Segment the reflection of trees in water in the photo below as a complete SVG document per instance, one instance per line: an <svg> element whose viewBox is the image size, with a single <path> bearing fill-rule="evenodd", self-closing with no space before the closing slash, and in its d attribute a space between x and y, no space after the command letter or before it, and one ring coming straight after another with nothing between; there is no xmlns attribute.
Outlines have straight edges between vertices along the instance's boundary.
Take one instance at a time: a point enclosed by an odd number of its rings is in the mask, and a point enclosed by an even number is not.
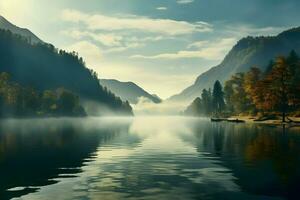
<svg viewBox="0 0 300 200"><path fill-rule="evenodd" d="M298 182L300 179L300 138L299 134L291 133L287 130L283 134L283 130L279 128L249 124L212 123L199 122L193 129L194 135L190 142L195 144L199 152L208 152L216 156L216 158L222 161L222 165L232 170L234 175L238 178L237 182L241 187L247 191L255 194L270 195L278 195L287 197L293 199L300 188Z"/></svg>
<svg viewBox="0 0 300 200"><path fill-rule="evenodd" d="M120 125L112 127L82 127L81 124L75 124L72 122L51 123L45 125L37 124L33 121L27 125L21 124L15 124L9 127L1 126L0 131L0 195L1 199L6 199L19 196L37 190L35 189L28 189L20 191L8 191L6 189L23 186L31 186L31 187L51 184L57 182L52 179L58 178L59 174L63 174L67 176L73 175L79 172L85 158L91 158L99 145L110 142L122 133L128 131L128 125Z"/></svg>
<svg viewBox="0 0 300 200"><path fill-rule="evenodd" d="M300 188L298 183L300 176L299 170L300 164L300 150L299 137L296 135L292 135L282 134L278 132L274 134L270 134L268 131L262 132L264 131L258 133L256 138L249 142L245 149L245 157L246 161L250 162L257 165L262 164L266 162L270 162L272 167L270 170L274 170L277 176L277 179L280 184L280 188L281 192L293 199Z"/></svg>
<svg viewBox="0 0 300 200"><path fill-rule="evenodd" d="M215 152L217 155L221 155L222 153L224 141L224 129L220 126L215 126L213 129L213 136L214 148Z"/></svg>

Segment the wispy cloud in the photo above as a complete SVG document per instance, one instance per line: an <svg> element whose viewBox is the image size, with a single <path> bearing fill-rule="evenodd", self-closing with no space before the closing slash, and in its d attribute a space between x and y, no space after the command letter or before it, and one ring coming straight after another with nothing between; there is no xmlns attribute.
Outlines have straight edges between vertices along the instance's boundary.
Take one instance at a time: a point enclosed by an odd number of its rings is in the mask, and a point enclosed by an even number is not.
<svg viewBox="0 0 300 200"><path fill-rule="evenodd" d="M129 16L115 17L98 14L93 15L85 13L75 10L71 10L67 9L62 11L62 19L66 21L77 23L84 23L88 29L93 30L118 31L116 30L135 30L139 31L156 33L168 35L176 35L189 34L199 32L208 32L212 31L212 26L206 22L202 22L192 23L185 21L178 21L170 19L154 19L146 17L140 16Z"/></svg>
<svg viewBox="0 0 300 200"><path fill-rule="evenodd" d="M180 4L189 4L194 2L194 0L177 0L177 3Z"/></svg>
<svg viewBox="0 0 300 200"><path fill-rule="evenodd" d="M61 31L62 34L72 38L79 41L86 40L90 40L101 43L104 47L100 50L104 53L109 53L122 52L130 49L144 47L147 43L152 42L174 38L170 36L166 37L166 36L143 36L138 37L120 33L95 33L92 31L69 30L63 30L65 31Z"/></svg>
<svg viewBox="0 0 300 200"><path fill-rule="evenodd" d="M236 38L223 38L225 39L221 39L214 41L199 41L189 44L187 48L195 48L195 50L184 50L173 53L168 53L146 56L148 55L135 55L131 56L131 58L140 59L178 59L195 58L199 58L209 60L219 60L224 57L226 53L234 44L237 41Z"/></svg>
<svg viewBox="0 0 300 200"><path fill-rule="evenodd" d="M112 33L105 34L101 33L95 33L87 31L71 30L65 30L67 31L63 31L62 33L75 39L81 39L85 37L89 37L98 42L106 46L112 47L115 46L120 46L123 38L121 35L117 35Z"/></svg>
<svg viewBox="0 0 300 200"><path fill-rule="evenodd" d="M158 7L155 9L160 10L167 10L167 7Z"/></svg>
<svg viewBox="0 0 300 200"><path fill-rule="evenodd" d="M195 48L199 49L204 47L208 45L209 43L209 41L197 41L195 42L194 42L188 45L187 47L188 49Z"/></svg>

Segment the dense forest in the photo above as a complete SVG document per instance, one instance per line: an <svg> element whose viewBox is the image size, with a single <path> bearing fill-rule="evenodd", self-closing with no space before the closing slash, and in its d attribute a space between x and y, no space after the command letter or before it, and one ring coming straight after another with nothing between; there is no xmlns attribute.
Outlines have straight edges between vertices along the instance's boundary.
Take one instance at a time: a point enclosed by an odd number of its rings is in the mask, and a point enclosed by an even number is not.
<svg viewBox="0 0 300 200"><path fill-rule="evenodd" d="M79 96L82 102L89 101L93 101L106 107L114 113L132 115L132 110L128 102L124 102L118 97L104 87L102 87L99 83L98 75L93 71L87 68L82 58L79 57L77 53L73 52L69 53L65 51L56 49L53 45L44 43L32 44L28 39L5 30L0 30L0 72L5 72L11 75L11 80L22 86L35 88L37 92L41 93L46 90L55 90L58 88L64 88ZM98 113L90 113L93 114L100 114Z"/></svg>
<svg viewBox="0 0 300 200"><path fill-rule="evenodd" d="M6 73L0 73L0 117L42 117L65 116L86 116L86 113L84 109L80 104L79 97L73 94L73 93L62 88L60 88L54 91L48 90L41 92L37 91L30 87L24 87L17 83L10 80L10 75Z"/></svg>
<svg viewBox="0 0 300 200"><path fill-rule="evenodd" d="M258 67L252 67L248 72L242 73L237 73L225 82L224 90L219 81L216 81L213 88L213 91L204 89L202 92L201 97L196 98L190 106L186 110L184 114L198 116L227 116L244 114L242 115L261 116L276 116L281 115L283 121L285 121L287 114L295 116L299 115L300 107L300 59L295 51L291 51L288 57L280 56L270 62L265 71L261 71Z"/></svg>

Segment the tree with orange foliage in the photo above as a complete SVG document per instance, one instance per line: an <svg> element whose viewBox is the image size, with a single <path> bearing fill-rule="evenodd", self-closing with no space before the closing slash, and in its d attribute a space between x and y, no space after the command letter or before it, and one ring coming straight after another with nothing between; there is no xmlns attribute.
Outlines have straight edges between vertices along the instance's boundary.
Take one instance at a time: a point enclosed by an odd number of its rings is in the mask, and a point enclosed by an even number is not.
<svg viewBox="0 0 300 200"><path fill-rule="evenodd" d="M292 77L290 65L288 63L286 58L281 56L277 58L274 66L272 70L265 78L265 83L267 83L265 86L266 90L264 90L265 100L265 104L266 102L267 106L276 110L279 109L282 114L282 121L285 122L286 114L291 103L293 94L292 87Z"/></svg>

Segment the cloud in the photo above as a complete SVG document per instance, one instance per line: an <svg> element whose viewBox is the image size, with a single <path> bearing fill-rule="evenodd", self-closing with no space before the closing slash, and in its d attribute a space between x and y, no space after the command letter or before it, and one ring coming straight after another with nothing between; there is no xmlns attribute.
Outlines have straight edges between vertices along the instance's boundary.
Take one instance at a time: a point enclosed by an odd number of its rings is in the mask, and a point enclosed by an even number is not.
<svg viewBox="0 0 300 200"><path fill-rule="evenodd" d="M122 35L123 34L107 33L104 34L100 33L94 33L89 31L69 30L68 30L60 32L63 34L77 40L83 40L88 38L100 43L106 47L107 48L102 48L102 52L105 53L121 52L129 49L142 47L145 46L146 42L157 41L164 39L166 37L158 36L141 37Z"/></svg>
<svg viewBox="0 0 300 200"><path fill-rule="evenodd" d="M143 43L135 42L128 42L122 46L112 48L105 50L106 53L121 52L125 51L129 49L142 47L146 44Z"/></svg>
<svg viewBox="0 0 300 200"><path fill-rule="evenodd" d="M158 7L155 9L160 10L167 10L167 7Z"/></svg>
<svg viewBox="0 0 300 200"><path fill-rule="evenodd" d="M68 31L63 31L63 35L64 34L71 37L75 39L81 39L85 37L89 37L96 41L97 41L106 46L110 47L117 46L121 46L121 41L123 38L122 36L111 33L105 34L97 34L92 32L86 31L70 30Z"/></svg>
<svg viewBox="0 0 300 200"><path fill-rule="evenodd" d="M131 37L127 39L132 42L142 42L153 41L157 41L165 39L171 39L174 37L167 37L159 36L155 36L141 37L141 38L134 36Z"/></svg>
<svg viewBox="0 0 300 200"><path fill-rule="evenodd" d="M133 30L145 32L149 32L162 34L169 35L175 35L190 34L198 32L208 32L212 31L212 26L205 22L201 22L192 23L184 21L179 21L168 19L154 19L146 17L140 16L126 16L114 17L98 14L92 15L81 12L76 10L71 10L67 9L62 11L62 20L77 23L82 23L86 25L89 30L101 30L108 31L129 30Z"/></svg>
<svg viewBox="0 0 300 200"><path fill-rule="evenodd" d="M177 0L177 3L180 4L189 4L194 2L194 0Z"/></svg>
<svg viewBox="0 0 300 200"><path fill-rule="evenodd" d="M208 45L209 43L209 41L199 41L189 44L187 48L189 49L192 48L198 48L196 49L202 48Z"/></svg>
<svg viewBox="0 0 300 200"><path fill-rule="evenodd" d="M188 48L195 47L198 49L194 50L184 50L173 53L167 53L149 56L141 55L134 55L130 57L132 58L147 59L174 59L195 58L200 58L208 60L218 60L224 57L224 56L234 44L237 41L236 38L223 38L225 39L220 39L212 42L206 41L199 41L188 45Z"/></svg>

